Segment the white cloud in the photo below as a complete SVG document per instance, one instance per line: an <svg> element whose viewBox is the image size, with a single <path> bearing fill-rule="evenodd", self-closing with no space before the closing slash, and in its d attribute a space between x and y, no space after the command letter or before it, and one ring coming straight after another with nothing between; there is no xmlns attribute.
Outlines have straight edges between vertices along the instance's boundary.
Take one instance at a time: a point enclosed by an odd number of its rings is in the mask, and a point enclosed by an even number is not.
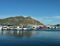
<svg viewBox="0 0 60 46"><path fill-rule="evenodd" d="M55 16L52 18L59 19L60 19L60 16Z"/></svg>
<svg viewBox="0 0 60 46"><path fill-rule="evenodd" d="M60 16L46 16L42 18L49 19L60 19Z"/></svg>
<svg viewBox="0 0 60 46"><path fill-rule="evenodd" d="M42 17L36 18L42 22L55 22L56 20L60 20L60 16L44 16L46 17Z"/></svg>
<svg viewBox="0 0 60 46"><path fill-rule="evenodd" d="M41 22L52 22L54 20L46 19L40 19Z"/></svg>

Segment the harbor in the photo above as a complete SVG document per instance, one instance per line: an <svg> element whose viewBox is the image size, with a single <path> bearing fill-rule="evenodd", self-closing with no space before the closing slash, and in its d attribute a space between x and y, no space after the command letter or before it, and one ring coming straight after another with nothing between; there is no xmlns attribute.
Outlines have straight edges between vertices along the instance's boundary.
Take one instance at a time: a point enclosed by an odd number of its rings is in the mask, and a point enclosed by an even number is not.
<svg viewBox="0 0 60 46"><path fill-rule="evenodd" d="M31 30L29 31L34 30L60 30L60 26L47 25L33 25L25 26L21 25L23 26L17 26L9 25L1 26L0 24L0 30L21 30L19 31L23 30L27 31L26 30L28 31Z"/></svg>
<svg viewBox="0 0 60 46"><path fill-rule="evenodd" d="M36 46L38 45L41 46L50 46L48 45L54 46L52 45L57 46L59 45L60 46L60 31L17 31L13 30L9 31L3 30L5 31L0 31L0 45L3 46L20 46L18 45L23 46L34 46L32 45Z"/></svg>

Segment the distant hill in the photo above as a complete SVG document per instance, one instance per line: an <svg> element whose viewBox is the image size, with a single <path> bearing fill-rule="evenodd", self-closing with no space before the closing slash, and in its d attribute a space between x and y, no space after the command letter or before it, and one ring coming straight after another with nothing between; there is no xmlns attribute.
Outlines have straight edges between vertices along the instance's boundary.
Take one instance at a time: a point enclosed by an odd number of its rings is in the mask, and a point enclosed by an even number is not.
<svg viewBox="0 0 60 46"><path fill-rule="evenodd" d="M38 21L33 18L32 19L29 15L29 17L17 16L15 17L11 17L3 19L0 19L0 25L6 24L19 25L23 24L24 25L32 24L37 25L42 25L42 23Z"/></svg>
<svg viewBox="0 0 60 46"><path fill-rule="evenodd" d="M55 26L60 26L60 24L56 24Z"/></svg>

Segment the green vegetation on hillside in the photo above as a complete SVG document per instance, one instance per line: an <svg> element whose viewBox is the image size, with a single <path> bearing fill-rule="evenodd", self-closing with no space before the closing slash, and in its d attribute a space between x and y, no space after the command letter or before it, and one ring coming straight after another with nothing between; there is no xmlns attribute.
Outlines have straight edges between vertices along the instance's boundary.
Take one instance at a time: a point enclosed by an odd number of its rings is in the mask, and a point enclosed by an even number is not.
<svg viewBox="0 0 60 46"><path fill-rule="evenodd" d="M60 26L60 24L56 24L55 26Z"/></svg>
<svg viewBox="0 0 60 46"><path fill-rule="evenodd" d="M43 24L38 21L34 19L29 16L29 17L17 16L15 17L11 17L3 19L0 19L0 25L6 24L19 25L23 25L21 24L25 25L32 24L36 25L40 25Z"/></svg>

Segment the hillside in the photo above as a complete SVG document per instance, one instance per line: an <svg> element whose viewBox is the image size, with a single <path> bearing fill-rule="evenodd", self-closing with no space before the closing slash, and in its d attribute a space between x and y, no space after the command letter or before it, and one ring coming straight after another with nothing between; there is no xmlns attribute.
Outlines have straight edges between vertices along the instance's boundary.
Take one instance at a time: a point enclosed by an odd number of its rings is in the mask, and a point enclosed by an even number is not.
<svg viewBox="0 0 60 46"><path fill-rule="evenodd" d="M60 24L56 24L55 26L60 26Z"/></svg>
<svg viewBox="0 0 60 46"><path fill-rule="evenodd" d="M26 25L31 24L38 25L42 24L42 23L30 17L17 16L15 17L11 17L3 19L0 19L0 25L7 24L18 25L22 25L20 24Z"/></svg>

